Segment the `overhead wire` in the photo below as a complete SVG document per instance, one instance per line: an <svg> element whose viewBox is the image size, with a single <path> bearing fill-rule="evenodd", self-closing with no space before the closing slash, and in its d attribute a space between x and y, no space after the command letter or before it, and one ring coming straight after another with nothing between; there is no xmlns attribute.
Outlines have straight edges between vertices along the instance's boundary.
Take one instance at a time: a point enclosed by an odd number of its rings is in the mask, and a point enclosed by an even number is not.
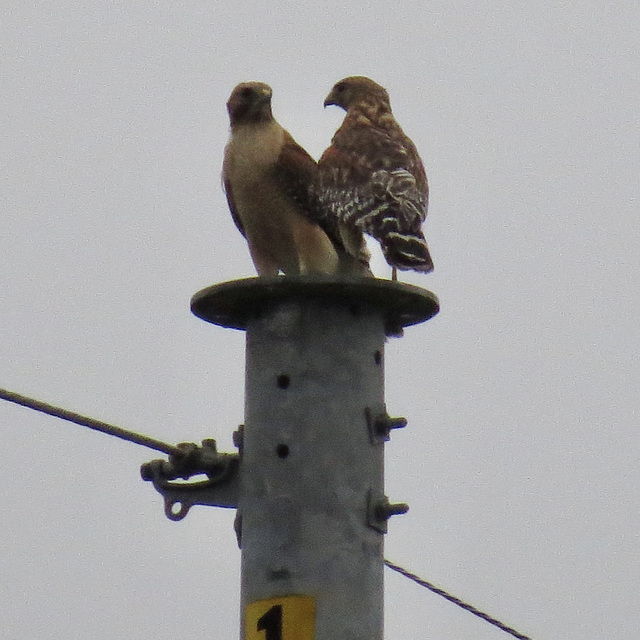
<svg viewBox="0 0 640 640"><path fill-rule="evenodd" d="M138 433L101 421L4 389L0 387L0 399L20 405L94 430L162 452L169 455L181 452L178 447ZM473 606L450 594L443 589L423 579L389 560L385 559L384 563L387 567L420 585L511 635L519 640L532 640L531 638L519 632Z"/></svg>
<svg viewBox="0 0 640 640"><path fill-rule="evenodd" d="M421 578L415 574L390 561L385 559L384 564L389 568L440 596L502 630L507 633L520 640L532 640L530 637L523 634L492 617L473 606L450 594L443 589Z"/></svg>
<svg viewBox="0 0 640 640"><path fill-rule="evenodd" d="M179 452L178 447L141 434L136 433L111 424L88 417L5 389L0 388L0 399L8 401L46 414L125 440L171 455Z"/></svg>

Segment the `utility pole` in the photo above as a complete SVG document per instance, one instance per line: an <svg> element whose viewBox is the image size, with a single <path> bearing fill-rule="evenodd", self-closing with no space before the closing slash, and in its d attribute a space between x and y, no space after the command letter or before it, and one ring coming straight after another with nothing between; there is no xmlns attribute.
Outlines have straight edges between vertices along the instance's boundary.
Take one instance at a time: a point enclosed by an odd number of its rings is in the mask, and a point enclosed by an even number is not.
<svg viewBox="0 0 640 640"><path fill-rule="evenodd" d="M251 278L220 284L197 293L192 300L192 311L207 322L247 331L245 425L234 435L239 454L218 454L213 441L203 441L203 448L183 444L185 456L147 464L142 473L164 495L167 516L180 520L194 503L237 508L236 529L242 554L242 640L383 640L383 538L389 517L409 509L405 504L390 504L384 493L384 446L391 429L407 424L403 418L389 418L384 403L384 345L387 334L399 334L405 326L425 321L438 313L438 302L432 292L387 280L308 277ZM190 485L171 483L172 479L194 473L207 473L208 480Z"/></svg>

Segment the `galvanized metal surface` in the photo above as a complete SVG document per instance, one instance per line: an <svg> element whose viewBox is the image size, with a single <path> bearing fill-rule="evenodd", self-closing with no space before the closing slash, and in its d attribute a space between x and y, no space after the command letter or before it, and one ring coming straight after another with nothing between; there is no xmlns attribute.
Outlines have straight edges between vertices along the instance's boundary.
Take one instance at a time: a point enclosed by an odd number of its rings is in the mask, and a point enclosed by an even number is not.
<svg viewBox="0 0 640 640"><path fill-rule="evenodd" d="M308 298L272 306L259 317L247 323L246 411L241 458L240 502L242 561L242 605L278 595L306 595L316 598L316 640L377 640L382 638L383 568L383 535L368 524L369 495L383 497L383 443L372 443L366 413L384 414L383 383L383 362L384 328L380 313L372 310L355 311L340 301Z"/></svg>
<svg viewBox="0 0 640 640"><path fill-rule="evenodd" d="M192 312L211 323L247 330L245 423L235 442L241 445L237 529L242 550L242 612L256 602L280 596L309 596L315 600L315 640L383 640L383 537L388 517L406 511L406 505L389 503L383 491L383 450L391 429L404 426L405 421L387 417L384 401L384 347L386 333L430 318L438 312L438 301L431 292L395 282L371 279L283 278L256 278L226 283L203 290L192 298ZM259 638L264 626L246 629L243 622L242 638ZM283 613L279 605L258 620L262 626L273 612ZM281 633L276 624L269 633ZM246 619L253 625L253 614Z"/></svg>
<svg viewBox="0 0 640 640"><path fill-rule="evenodd" d="M289 276L252 278L221 283L202 290L192 297L191 308L194 314L206 321L229 328L246 329L249 321L259 315L266 309L292 298L325 300L329 299L340 301L344 304L374 308L382 317L387 327L405 327L425 321L436 315L439 309L438 298L431 292L408 284L373 278L337 278L318 276Z"/></svg>
<svg viewBox="0 0 640 640"><path fill-rule="evenodd" d="M170 519L176 521L184 519L193 505L216 506L226 508L237 508L239 489L239 454L218 453L215 439L205 439L200 446L193 443L181 443L175 447L176 452L170 455L168 460L157 459L141 465L141 475L143 480L153 482L154 487L164 498L166 516ZM187 480L195 476L206 477L205 480L182 482L177 479Z"/></svg>

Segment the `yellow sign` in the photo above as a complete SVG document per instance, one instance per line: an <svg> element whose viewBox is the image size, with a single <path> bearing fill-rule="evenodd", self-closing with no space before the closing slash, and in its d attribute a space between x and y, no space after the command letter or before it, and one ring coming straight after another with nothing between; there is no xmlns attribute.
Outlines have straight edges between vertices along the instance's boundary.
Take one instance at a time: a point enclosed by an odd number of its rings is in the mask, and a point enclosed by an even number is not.
<svg viewBox="0 0 640 640"><path fill-rule="evenodd" d="M315 634L315 600L307 596L287 596L261 600L247 605L245 613L245 640L314 640Z"/></svg>

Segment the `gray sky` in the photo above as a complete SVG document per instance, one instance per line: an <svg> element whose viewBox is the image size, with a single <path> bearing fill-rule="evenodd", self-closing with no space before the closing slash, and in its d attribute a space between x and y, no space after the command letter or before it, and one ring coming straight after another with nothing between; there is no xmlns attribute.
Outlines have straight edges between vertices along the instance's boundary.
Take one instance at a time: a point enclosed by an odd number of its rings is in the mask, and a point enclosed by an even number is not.
<svg viewBox="0 0 640 640"><path fill-rule="evenodd" d="M254 274L246 245L230 219L218 177L228 131L225 101L237 82L257 79L273 85L275 116L317 158L328 144L343 112L321 106L332 84L346 75L367 74L389 90L396 117L420 149L431 183L431 208L426 230L436 266L433 275L406 274L404 280L433 290L441 299L442 313L386 347L387 406L411 421L387 448L387 492L393 501L409 501L411 512L392 521L385 555L539 640L636 639L640 630L640 542L637 348L640 334L638 206L640 5L635 2L360 2L74 2L10 2L0 10L0 44L2 84L0 187L4 221L0 242L0 385L172 442L216 437L222 450L232 450L231 433L243 419L244 334L201 323L189 313L189 296L207 285ZM239 559L229 510L195 508L181 524L165 519L160 498L138 475L139 465L155 453L3 402L0 406L0 434L4 448L4 505L0 528L0 601L4 637L9 639L158 640L191 637L236 638L238 629ZM386 639L497 640L508 636L401 577L387 574Z"/></svg>

